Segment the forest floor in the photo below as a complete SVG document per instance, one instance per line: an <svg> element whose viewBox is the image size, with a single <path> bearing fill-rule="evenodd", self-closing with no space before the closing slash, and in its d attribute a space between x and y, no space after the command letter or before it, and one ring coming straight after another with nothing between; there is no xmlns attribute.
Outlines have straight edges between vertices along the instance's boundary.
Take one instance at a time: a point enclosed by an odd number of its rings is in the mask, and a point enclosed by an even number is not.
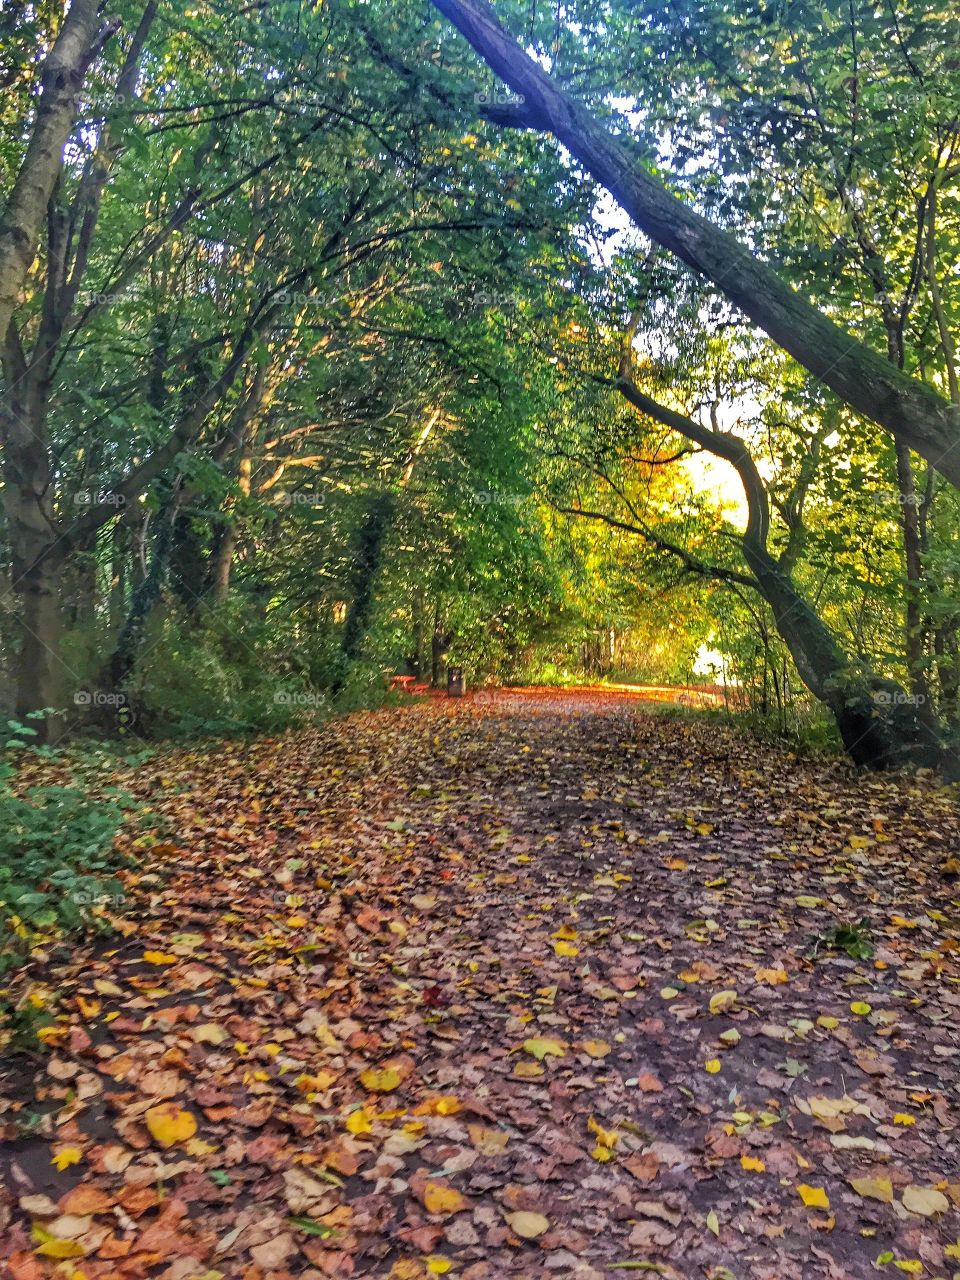
<svg viewBox="0 0 960 1280"><path fill-rule="evenodd" d="M60 1012L44 1058L14 1062L4 1077L1 1255L13 1280L44 1276L284 1279L288 1277L607 1277L633 1273L718 1280L949 1276L960 1271L960 888L941 867L960 847L957 795L931 780L857 775L839 761L804 762L726 726L660 716L616 693L570 693L522 706L513 698L424 703L354 716L315 732L158 754L121 781L165 815L170 833L128 883L124 934L34 967L26 977Z"/></svg>

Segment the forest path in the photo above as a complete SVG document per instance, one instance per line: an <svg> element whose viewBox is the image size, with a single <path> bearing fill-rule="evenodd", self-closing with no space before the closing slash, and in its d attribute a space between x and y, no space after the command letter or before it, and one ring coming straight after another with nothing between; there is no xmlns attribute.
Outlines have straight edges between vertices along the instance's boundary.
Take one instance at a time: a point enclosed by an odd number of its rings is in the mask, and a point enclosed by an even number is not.
<svg viewBox="0 0 960 1280"><path fill-rule="evenodd" d="M39 1068L7 1072L5 1256L13 1280L46 1276L283 1279L292 1276L604 1277L628 1274L769 1280L920 1275L948 1277L960 1269L958 888L938 868L960 845L956 796L929 781L856 775L839 763L808 763L715 724L652 715L627 697L575 693L521 708L513 698L424 703L351 717L315 732L157 755L125 782L166 815L172 833L127 889L134 898L124 937L32 975L58 994L62 1024ZM841 935L854 951L869 938L875 954L854 958L828 941L864 917L870 929ZM20 1137L28 1109L45 1115L37 1131Z"/></svg>

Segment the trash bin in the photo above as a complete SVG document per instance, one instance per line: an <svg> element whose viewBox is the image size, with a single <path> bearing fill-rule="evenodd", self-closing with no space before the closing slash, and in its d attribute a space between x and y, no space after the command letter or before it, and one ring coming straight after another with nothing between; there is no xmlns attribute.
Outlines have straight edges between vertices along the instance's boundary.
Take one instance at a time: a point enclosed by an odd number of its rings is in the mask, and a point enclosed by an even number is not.
<svg viewBox="0 0 960 1280"><path fill-rule="evenodd" d="M464 670L461 666L449 666L447 673L447 692L449 697L462 697L465 691Z"/></svg>

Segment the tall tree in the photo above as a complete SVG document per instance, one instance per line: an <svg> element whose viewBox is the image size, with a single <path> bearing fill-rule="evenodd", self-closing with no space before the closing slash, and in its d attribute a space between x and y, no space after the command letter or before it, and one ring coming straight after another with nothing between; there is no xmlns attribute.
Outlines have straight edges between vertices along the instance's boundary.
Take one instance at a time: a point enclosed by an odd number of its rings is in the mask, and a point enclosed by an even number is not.
<svg viewBox="0 0 960 1280"><path fill-rule="evenodd" d="M626 136L616 136L597 116L554 82L540 64L520 47L483 0L432 0L438 10L449 19L520 99L515 105L486 112L489 119L502 124L549 131L603 184L645 233L701 273L790 354L854 408L926 458L955 484L960 485L960 418L955 407L922 381L905 375L865 343L851 335L781 279L773 269L732 236L672 194L650 171Z"/></svg>

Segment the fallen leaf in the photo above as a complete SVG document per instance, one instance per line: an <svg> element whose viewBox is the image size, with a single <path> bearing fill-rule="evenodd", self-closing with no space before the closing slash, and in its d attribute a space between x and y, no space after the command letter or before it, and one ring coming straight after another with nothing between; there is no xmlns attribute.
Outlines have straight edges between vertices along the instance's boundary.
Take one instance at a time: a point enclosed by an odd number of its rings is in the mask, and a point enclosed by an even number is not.
<svg viewBox="0 0 960 1280"><path fill-rule="evenodd" d="M443 1183L429 1181L425 1184L422 1196L422 1201L428 1213L440 1216L447 1216L464 1211L470 1204L458 1190Z"/></svg>
<svg viewBox="0 0 960 1280"><path fill-rule="evenodd" d="M928 1217L938 1216L949 1211L950 1205L946 1196L941 1192L935 1189L912 1184L904 1188L901 1198L904 1208L910 1212L921 1216Z"/></svg>
<svg viewBox="0 0 960 1280"><path fill-rule="evenodd" d="M875 1199L885 1203L893 1203L893 1191L890 1179L881 1177L867 1177L849 1178L850 1186L862 1197Z"/></svg>
<svg viewBox="0 0 960 1280"><path fill-rule="evenodd" d="M806 1184L798 1184L797 1190L805 1206L826 1209L830 1209L829 1199L823 1188L811 1186Z"/></svg>
<svg viewBox="0 0 960 1280"><path fill-rule="evenodd" d="M523 1050L535 1057L541 1063L546 1056L564 1057L567 1047L563 1042L555 1039L540 1037L533 1037L524 1041L522 1045Z"/></svg>
<svg viewBox="0 0 960 1280"><path fill-rule="evenodd" d="M524 1239L535 1239L544 1234L549 1228L550 1224L548 1219L540 1213L528 1211L518 1211L506 1215L506 1220L513 1232Z"/></svg>
<svg viewBox="0 0 960 1280"><path fill-rule="evenodd" d="M193 1114L174 1102L166 1102L150 1108L146 1111L144 1119L148 1130L156 1142L165 1149L192 1138L197 1133L197 1123Z"/></svg>

